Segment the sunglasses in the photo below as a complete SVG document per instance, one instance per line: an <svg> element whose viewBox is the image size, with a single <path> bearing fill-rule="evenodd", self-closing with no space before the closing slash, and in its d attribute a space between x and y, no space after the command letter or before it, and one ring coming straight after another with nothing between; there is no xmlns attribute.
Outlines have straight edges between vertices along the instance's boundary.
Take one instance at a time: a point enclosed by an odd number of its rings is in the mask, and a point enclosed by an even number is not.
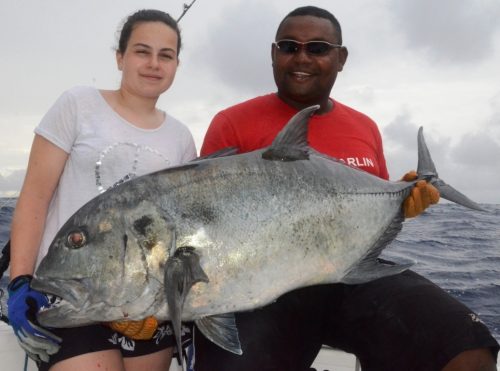
<svg viewBox="0 0 500 371"><path fill-rule="evenodd" d="M307 53L311 55L318 56L325 55L332 49L337 48L341 48L342 45L330 43L326 41L315 41L301 42L293 40L285 39L274 42L274 44L281 53L288 54L295 54L299 52L304 48Z"/></svg>

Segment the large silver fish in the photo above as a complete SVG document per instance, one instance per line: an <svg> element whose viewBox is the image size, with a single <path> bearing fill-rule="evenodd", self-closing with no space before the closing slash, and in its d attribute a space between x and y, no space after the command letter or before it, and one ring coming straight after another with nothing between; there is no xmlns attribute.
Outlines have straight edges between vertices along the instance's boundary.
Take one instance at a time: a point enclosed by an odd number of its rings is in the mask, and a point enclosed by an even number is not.
<svg viewBox="0 0 500 371"><path fill-rule="evenodd" d="M181 320L193 320L206 336L224 348L236 353L242 353L232 312L248 310L266 305L288 291L310 285L339 282L360 283L401 272L409 266L379 264L376 258L402 228L402 203L414 186L414 182L392 182L384 180L314 151L306 143L309 116L319 107L315 106L299 112L278 135L269 148L244 154L201 159L183 166L171 168L134 179L118 186L93 199L74 214L60 230L36 272L32 287L62 297L60 302L39 314L38 319L44 326L68 327L113 320L140 319L150 315L171 320L178 335ZM418 176L433 182L441 190L441 196L475 209L480 207L439 180L420 130Z"/></svg>

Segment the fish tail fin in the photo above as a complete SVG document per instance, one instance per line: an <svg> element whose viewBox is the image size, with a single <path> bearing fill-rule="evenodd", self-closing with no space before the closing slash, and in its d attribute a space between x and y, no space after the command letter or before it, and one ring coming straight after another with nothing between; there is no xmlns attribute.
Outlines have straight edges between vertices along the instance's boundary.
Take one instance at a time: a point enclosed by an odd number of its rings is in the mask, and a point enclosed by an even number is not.
<svg viewBox="0 0 500 371"><path fill-rule="evenodd" d="M436 187L440 193L440 197L461 205L468 208L480 211L488 211L451 186L447 184L441 179L439 177L435 166L425 141L423 134L423 127L420 127L418 133L418 164L417 169L418 179L425 179Z"/></svg>

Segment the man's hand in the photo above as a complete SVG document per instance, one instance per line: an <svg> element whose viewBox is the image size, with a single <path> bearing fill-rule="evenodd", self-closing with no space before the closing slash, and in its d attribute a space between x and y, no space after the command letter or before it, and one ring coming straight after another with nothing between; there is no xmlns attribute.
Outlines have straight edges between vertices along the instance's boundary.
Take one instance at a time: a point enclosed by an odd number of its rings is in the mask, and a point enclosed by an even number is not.
<svg viewBox="0 0 500 371"><path fill-rule="evenodd" d="M439 192L436 187L424 180L418 180L416 183L409 196L405 200L403 205L405 218L415 217L421 213L432 204L438 203L440 197ZM413 181L417 179L417 173L412 170L403 176L402 181Z"/></svg>
<svg viewBox="0 0 500 371"><path fill-rule="evenodd" d="M132 339L137 340L148 340L152 338L158 326L158 323L155 317L151 316L142 320L136 321L116 321L108 323L109 327L118 332Z"/></svg>
<svg viewBox="0 0 500 371"><path fill-rule="evenodd" d="M14 278L10 283L8 287L9 296L8 303L8 315L9 323L13 328L16 336L20 345L26 352L30 358L37 362L41 361L48 362L49 356L55 353L59 350L62 339L40 326L36 319L36 315L41 308L49 305L47 298L44 294L30 288L30 284L32 277L27 275Z"/></svg>

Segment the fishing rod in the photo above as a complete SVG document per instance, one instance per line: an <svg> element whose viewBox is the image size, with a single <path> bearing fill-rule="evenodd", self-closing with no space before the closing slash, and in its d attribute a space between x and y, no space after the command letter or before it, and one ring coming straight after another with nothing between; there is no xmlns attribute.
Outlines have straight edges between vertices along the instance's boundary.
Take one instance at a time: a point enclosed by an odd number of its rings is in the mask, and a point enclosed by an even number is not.
<svg viewBox="0 0 500 371"><path fill-rule="evenodd" d="M184 3L183 6L183 11L179 18L177 19L177 23L179 22L191 7L196 1L197 0L194 0L189 4Z"/></svg>

